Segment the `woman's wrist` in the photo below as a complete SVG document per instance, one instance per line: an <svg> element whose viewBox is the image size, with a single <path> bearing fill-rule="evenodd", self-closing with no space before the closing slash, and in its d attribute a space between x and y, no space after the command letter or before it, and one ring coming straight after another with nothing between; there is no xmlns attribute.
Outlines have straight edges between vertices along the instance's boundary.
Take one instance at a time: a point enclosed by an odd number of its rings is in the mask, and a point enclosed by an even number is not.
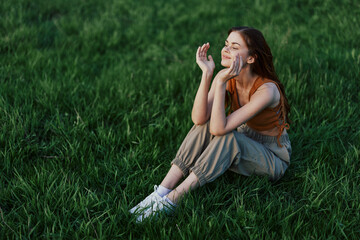
<svg viewBox="0 0 360 240"><path fill-rule="evenodd" d="M218 79L216 83L216 87L221 89L226 87L226 82L222 81L223 80Z"/></svg>
<svg viewBox="0 0 360 240"><path fill-rule="evenodd" d="M215 83L216 81L216 86L221 86L219 87L226 85L227 80L226 82L221 76L216 76L214 79Z"/></svg>
<svg viewBox="0 0 360 240"><path fill-rule="evenodd" d="M207 79L211 79L213 75L213 71L207 70L205 71L203 71L202 76L206 78Z"/></svg>

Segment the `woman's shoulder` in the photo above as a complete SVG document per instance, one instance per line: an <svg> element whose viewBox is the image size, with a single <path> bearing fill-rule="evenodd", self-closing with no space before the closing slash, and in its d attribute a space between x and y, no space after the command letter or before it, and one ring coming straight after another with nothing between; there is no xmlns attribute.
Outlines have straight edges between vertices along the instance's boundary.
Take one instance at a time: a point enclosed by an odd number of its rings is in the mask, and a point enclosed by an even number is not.
<svg viewBox="0 0 360 240"><path fill-rule="evenodd" d="M256 92L261 91L265 91L269 92L270 90L270 93L277 90L278 87L277 86L276 82L270 79L262 77L258 77L260 78L257 78L251 90L250 91L250 96L254 94Z"/></svg>
<svg viewBox="0 0 360 240"><path fill-rule="evenodd" d="M260 86L259 86L258 90L263 89L267 89L271 91L278 91L278 87L275 81L270 81L272 80L268 81L264 83Z"/></svg>
<svg viewBox="0 0 360 240"><path fill-rule="evenodd" d="M276 81L269 78L261 77L260 78L260 85L267 84L268 83L272 83L276 86L277 85Z"/></svg>
<svg viewBox="0 0 360 240"><path fill-rule="evenodd" d="M254 93L254 94L259 95L263 95L261 96L265 97L271 101L270 106L271 107L275 107L279 104L280 100L280 92L276 83L276 82L269 79L265 79L265 81L258 87Z"/></svg>
<svg viewBox="0 0 360 240"><path fill-rule="evenodd" d="M271 82L266 82L258 87L254 93L254 94L257 93L267 94L272 96L273 95L279 95L279 91L275 83Z"/></svg>

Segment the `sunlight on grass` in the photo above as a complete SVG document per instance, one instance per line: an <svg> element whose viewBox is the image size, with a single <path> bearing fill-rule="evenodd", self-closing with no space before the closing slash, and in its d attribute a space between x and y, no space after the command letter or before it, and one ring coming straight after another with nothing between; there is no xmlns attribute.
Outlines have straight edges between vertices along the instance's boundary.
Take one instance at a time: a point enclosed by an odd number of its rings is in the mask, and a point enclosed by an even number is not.
<svg viewBox="0 0 360 240"><path fill-rule="evenodd" d="M358 80L360 71L359 26L360 4L354 1L235 1L131 1L127 0L101 1L59 1L23 0L15 2L6 0L0 3L0 62L0 121L2 130L0 136L0 238L35 239L39 238L100 239L206 239L357 239L360 234L359 224L360 218L360 168L359 157L360 136L357 106L360 96ZM128 212L129 208L148 195L165 175L178 148L192 125L190 115L201 73L195 62L196 47L205 42L211 42L210 53L216 62L216 71L220 70L220 51L229 28L236 25L247 25L257 28L263 32L273 52L275 66L280 79L284 84L292 109L290 117L293 121L289 133L293 148L291 165L282 180L274 184L261 177L246 178L230 172L185 197L179 206L174 217L162 217L156 222L147 221L138 225Z"/></svg>

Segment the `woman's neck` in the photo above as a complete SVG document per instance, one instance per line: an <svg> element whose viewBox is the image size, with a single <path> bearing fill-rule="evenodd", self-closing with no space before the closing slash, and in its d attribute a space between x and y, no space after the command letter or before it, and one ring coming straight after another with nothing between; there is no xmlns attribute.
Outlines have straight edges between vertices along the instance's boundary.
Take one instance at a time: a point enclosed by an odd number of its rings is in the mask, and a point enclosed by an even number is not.
<svg viewBox="0 0 360 240"><path fill-rule="evenodd" d="M254 83L259 76L259 75L256 74L250 71L250 66L248 66L241 70L240 74L236 77L235 78L237 84L236 85L240 88L249 91L252 87Z"/></svg>

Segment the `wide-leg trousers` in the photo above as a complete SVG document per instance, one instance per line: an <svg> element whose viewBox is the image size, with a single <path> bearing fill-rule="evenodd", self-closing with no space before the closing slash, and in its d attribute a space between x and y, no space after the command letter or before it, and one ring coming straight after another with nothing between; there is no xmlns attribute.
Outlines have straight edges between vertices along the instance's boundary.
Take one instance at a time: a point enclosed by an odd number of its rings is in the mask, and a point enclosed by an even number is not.
<svg viewBox="0 0 360 240"><path fill-rule="evenodd" d="M210 134L209 127L209 121L206 124L193 126L185 138L171 164L174 164L180 168L186 177L191 171L196 175L201 186L214 180L228 170L247 176L256 175L266 175L270 180L275 181L281 178L290 164L291 144L287 133L280 136L280 142L283 147L278 147L277 137L263 135L251 129L245 124L223 136L214 136Z"/></svg>

